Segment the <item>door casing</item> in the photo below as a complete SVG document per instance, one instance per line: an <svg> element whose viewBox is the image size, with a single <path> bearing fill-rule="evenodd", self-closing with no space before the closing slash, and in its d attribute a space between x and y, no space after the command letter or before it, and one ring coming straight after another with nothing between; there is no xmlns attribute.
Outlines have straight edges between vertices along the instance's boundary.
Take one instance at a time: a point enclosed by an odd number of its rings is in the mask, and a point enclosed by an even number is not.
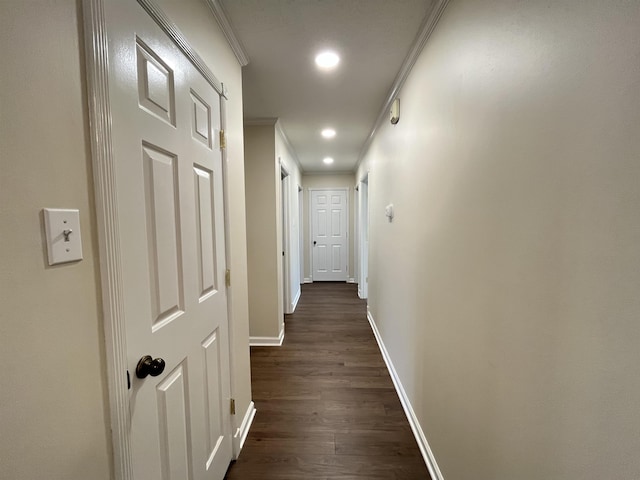
<svg viewBox="0 0 640 480"><path fill-rule="evenodd" d="M359 197L357 218L358 218L358 256L359 260L358 285L358 294L361 299L368 299L368 274L369 228L369 175L367 174L359 183L358 195Z"/></svg>

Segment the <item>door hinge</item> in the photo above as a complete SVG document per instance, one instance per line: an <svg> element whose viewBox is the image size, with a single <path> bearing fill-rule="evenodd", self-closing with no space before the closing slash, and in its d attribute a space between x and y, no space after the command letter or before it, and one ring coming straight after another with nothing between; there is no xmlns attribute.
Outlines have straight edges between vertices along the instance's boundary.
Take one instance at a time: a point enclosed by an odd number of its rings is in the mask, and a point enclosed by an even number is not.
<svg viewBox="0 0 640 480"><path fill-rule="evenodd" d="M226 269L225 274L225 281L226 287L230 287L231 285L231 276L230 269Z"/></svg>
<svg viewBox="0 0 640 480"><path fill-rule="evenodd" d="M220 150L221 149L225 149L226 147L226 137L225 132L222 128L219 133Z"/></svg>
<svg viewBox="0 0 640 480"><path fill-rule="evenodd" d="M235 403L235 399L231 398L230 401L230 413L231 415L235 415L236 414Z"/></svg>

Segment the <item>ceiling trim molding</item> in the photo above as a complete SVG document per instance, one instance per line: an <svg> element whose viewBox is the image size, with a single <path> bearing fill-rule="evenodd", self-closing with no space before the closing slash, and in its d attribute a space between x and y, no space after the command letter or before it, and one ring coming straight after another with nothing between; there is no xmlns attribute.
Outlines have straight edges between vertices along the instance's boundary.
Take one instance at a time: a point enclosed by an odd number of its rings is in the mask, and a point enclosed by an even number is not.
<svg viewBox="0 0 640 480"><path fill-rule="evenodd" d="M206 2L223 32L240 65L243 67L249 64L250 60L244 48L235 32L227 15L222 5L219 0L206 0Z"/></svg>
<svg viewBox="0 0 640 480"><path fill-rule="evenodd" d="M304 174L306 176L347 176L354 177L355 174L353 170L328 170L324 171L316 170L311 171L305 171Z"/></svg>
<svg viewBox="0 0 640 480"><path fill-rule="evenodd" d="M300 162L296 151L290 141L282 126L282 122L276 117L258 117L254 118L244 118L244 126L274 126L274 129L281 135L286 147L289 151L301 174L305 171L304 170Z"/></svg>
<svg viewBox="0 0 640 480"><path fill-rule="evenodd" d="M305 170L303 169L296 152L291 143L282 126L282 122L278 119L275 125L276 130L279 132L282 137L286 147L289 151L293 159L297 166L301 175Z"/></svg>
<svg viewBox="0 0 640 480"><path fill-rule="evenodd" d="M413 43L387 95L386 99L370 132L360 152L358 160L356 164L355 168L356 172L369 148L378 129L388 116L391 105L399 93L412 70L414 65L441 17L450 0L437 0L436 3L425 17L421 25Z"/></svg>
<svg viewBox="0 0 640 480"><path fill-rule="evenodd" d="M269 125L272 126L276 124L279 118L276 117L258 117L254 118L245 118L243 122L245 126L265 126Z"/></svg>

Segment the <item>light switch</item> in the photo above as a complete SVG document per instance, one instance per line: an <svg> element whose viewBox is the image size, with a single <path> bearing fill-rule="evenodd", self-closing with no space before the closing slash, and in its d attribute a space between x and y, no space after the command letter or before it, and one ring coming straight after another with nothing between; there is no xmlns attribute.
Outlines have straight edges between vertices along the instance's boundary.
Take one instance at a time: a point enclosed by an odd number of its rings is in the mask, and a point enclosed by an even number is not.
<svg viewBox="0 0 640 480"><path fill-rule="evenodd" d="M81 260L83 259L79 215L79 210L75 209L54 209L44 208L45 233L47 242L48 260L49 265L64 263Z"/></svg>

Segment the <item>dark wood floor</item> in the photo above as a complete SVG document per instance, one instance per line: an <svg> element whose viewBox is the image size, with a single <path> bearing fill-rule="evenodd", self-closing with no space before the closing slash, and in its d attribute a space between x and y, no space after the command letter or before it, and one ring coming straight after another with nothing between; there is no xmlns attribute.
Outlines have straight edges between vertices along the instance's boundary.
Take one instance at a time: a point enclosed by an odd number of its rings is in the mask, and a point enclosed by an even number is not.
<svg viewBox="0 0 640 480"><path fill-rule="evenodd" d="M301 298L295 313L286 318L286 335L283 347L251 347L252 388L257 414L239 459L230 468L225 478L229 480L320 480L430 479L429 473L421 456L366 317L366 303L358 299L356 286L352 284L323 282L303 285Z"/></svg>

